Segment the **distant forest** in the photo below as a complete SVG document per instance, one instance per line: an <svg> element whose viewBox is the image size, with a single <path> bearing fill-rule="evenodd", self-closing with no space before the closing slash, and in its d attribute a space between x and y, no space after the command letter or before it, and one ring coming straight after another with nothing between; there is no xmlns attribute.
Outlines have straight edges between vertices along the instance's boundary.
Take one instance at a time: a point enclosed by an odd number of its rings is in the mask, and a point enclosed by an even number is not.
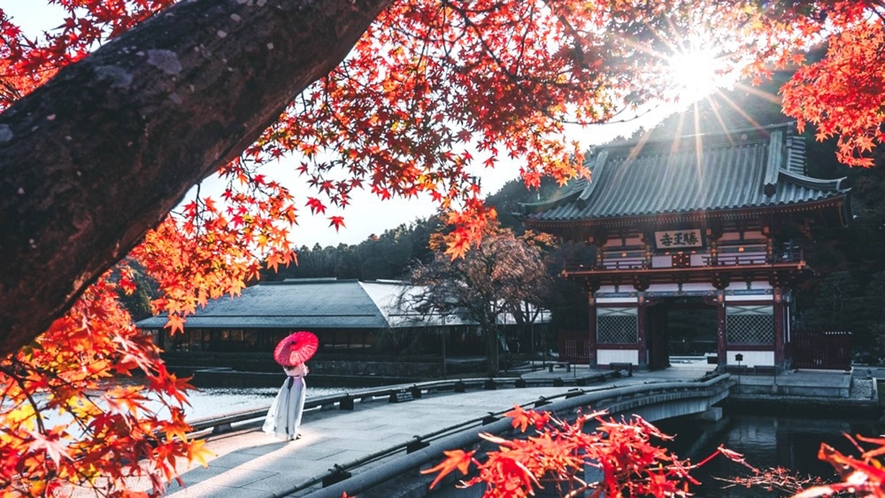
<svg viewBox="0 0 885 498"><path fill-rule="evenodd" d="M835 141L815 142L812 130L806 132L808 174L820 178L848 177L852 192L853 219L847 227L814 227L812 241L806 241L806 258L812 271L794 285L794 328L813 330L846 330L853 333L853 349L873 358L885 357L885 168L885 152L877 148L874 167L869 169L850 169L835 162ZM392 228L354 245L300 247L297 251L298 265L263 272L260 279L272 281L293 278L331 277L362 280L405 279L414 261L428 261L432 255L427 243L432 233L447 229L436 215ZM781 111L776 99L777 89L790 73L779 72L770 84L752 88L742 87L705 100L681 114L673 115L649 132L651 139L718 131L724 127L738 129L790 121ZM559 189L552 180L544 179L539 189L528 189L518 177L487 198L487 203L496 208L501 224L519 233L523 229L516 214L520 203L533 202L554 196ZM553 328L581 329L587 326L586 300L579 287L560 279L555 297L549 304L553 311ZM710 317L703 313L674 313L670 317L671 339L693 335L693 331L710 328ZM558 273L564 259L593 258L593 247L565 246L553 250L549 256L551 273ZM138 295L127 300L137 320L149 313L146 307L150 286L146 285ZM640 130L630 137L622 137L616 141L638 141L647 131Z"/></svg>

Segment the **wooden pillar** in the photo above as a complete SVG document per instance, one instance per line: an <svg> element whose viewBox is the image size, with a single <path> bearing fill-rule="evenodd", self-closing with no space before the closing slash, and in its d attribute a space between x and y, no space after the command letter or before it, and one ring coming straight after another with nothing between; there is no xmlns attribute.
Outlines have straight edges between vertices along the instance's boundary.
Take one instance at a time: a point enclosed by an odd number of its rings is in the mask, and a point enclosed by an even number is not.
<svg viewBox="0 0 885 498"><path fill-rule="evenodd" d="M639 292L637 313L638 317L638 366L648 366L648 356L647 352L648 348L648 338L647 329L648 323L646 311L646 302L644 292Z"/></svg>
<svg viewBox="0 0 885 498"><path fill-rule="evenodd" d="M706 233L709 245L710 256L709 263L710 266L718 266L719 248L719 241L723 234L723 230L720 224L713 224L707 228Z"/></svg>
<svg viewBox="0 0 885 498"><path fill-rule="evenodd" d="M604 253L604 247L608 239L608 233L604 230L596 230L591 237L591 242L596 248L596 255L595 268L602 268L605 262Z"/></svg>
<svg viewBox="0 0 885 498"><path fill-rule="evenodd" d="M774 244L774 235L771 226L765 224L762 228L763 237L764 235L766 242L766 263L775 263Z"/></svg>
<svg viewBox="0 0 885 498"><path fill-rule="evenodd" d="M774 297L773 319L774 321L774 359L775 365L779 367L784 364L785 350L784 346L785 342L785 303L783 297L783 287L776 287L773 289Z"/></svg>
<svg viewBox="0 0 885 498"><path fill-rule="evenodd" d="M591 288L588 292L588 334L587 338L588 360L589 367L592 369L597 367L597 308L595 298L595 291Z"/></svg>
<svg viewBox="0 0 885 498"><path fill-rule="evenodd" d="M724 367L727 363L727 349L726 326L726 310L725 295L724 291L720 290L716 294L717 326L717 334L716 332L717 343L718 367Z"/></svg>
<svg viewBox="0 0 885 498"><path fill-rule="evenodd" d="M654 232L651 230L642 230L640 236L643 246L643 268L653 268L653 258L654 252L653 248L654 240Z"/></svg>

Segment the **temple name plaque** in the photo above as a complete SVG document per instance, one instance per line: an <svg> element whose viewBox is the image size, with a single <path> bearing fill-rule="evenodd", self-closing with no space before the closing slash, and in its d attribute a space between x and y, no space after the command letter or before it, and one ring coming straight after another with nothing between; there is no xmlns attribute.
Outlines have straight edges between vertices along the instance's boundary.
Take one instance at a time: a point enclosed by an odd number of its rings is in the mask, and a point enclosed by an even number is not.
<svg viewBox="0 0 885 498"><path fill-rule="evenodd" d="M655 231L655 237L656 249L661 250L685 248L703 247L703 237L700 229L675 229L677 230Z"/></svg>

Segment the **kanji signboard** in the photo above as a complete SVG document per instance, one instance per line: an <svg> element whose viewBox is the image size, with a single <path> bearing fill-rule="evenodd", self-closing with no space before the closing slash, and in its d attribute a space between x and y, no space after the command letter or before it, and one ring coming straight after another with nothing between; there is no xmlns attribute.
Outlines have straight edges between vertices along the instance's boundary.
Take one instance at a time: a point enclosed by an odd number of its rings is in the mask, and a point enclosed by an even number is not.
<svg viewBox="0 0 885 498"><path fill-rule="evenodd" d="M678 230L656 231L655 234L656 248L660 250L681 248L702 247L703 241L700 229L676 229Z"/></svg>

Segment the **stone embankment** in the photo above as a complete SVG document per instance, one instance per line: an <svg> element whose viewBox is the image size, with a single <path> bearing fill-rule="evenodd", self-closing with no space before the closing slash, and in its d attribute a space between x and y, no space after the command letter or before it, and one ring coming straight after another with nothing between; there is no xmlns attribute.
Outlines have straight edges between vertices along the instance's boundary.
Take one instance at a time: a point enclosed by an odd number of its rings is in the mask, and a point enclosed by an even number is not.
<svg viewBox="0 0 885 498"><path fill-rule="evenodd" d="M883 406L879 403L878 384L876 379L841 371L791 371L775 376L740 376L738 383L725 405L730 412L772 415L781 415L812 414L816 417L827 418L845 418L879 420L883 413Z"/></svg>

